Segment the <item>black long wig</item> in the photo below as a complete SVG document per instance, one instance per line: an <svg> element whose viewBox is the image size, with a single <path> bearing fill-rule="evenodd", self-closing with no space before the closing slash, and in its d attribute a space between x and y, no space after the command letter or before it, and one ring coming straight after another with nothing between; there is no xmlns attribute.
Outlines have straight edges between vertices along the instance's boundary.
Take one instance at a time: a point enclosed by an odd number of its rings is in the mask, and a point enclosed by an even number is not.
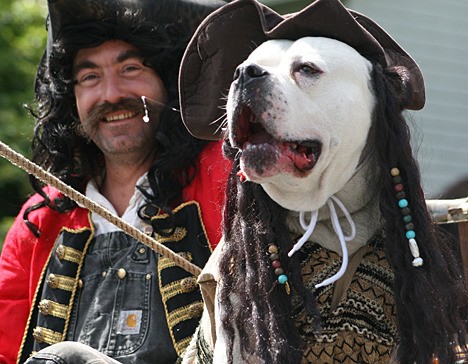
<svg viewBox="0 0 468 364"><path fill-rule="evenodd" d="M396 305L399 347L397 355L400 363L429 364L435 355L441 363L453 363L455 359L455 343L466 349L466 337L468 306L468 294L460 267L450 248L449 239L433 222L428 212L422 190L419 170L410 146L410 131L404 116L399 94L406 91L400 87L401 76L394 70L383 70L379 64L373 66L372 76L376 105L372 124L364 153L375 163L375 175L371 177L375 195L378 200L386 234L385 251L394 273L394 292ZM224 224L225 246L219 265L220 273L220 282L219 298L223 307L221 322L227 336L227 350L229 362L233 362L234 335L240 337L240 352L246 363L251 358L260 358L267 363L300 363L302 356L302 343L295 327L291 309L291 298L277 282L266 253L269 245L274 244L279 247L281 261L289 277L291 286L302 298L311 318L317 322L318 315L313 294L306 289L301 279L299 263L286 255L293 245L285 220L287 212L268 197L260 185L249 182L240 182L236 174L239 167L239 155L226 143L224 153L234 161L233 169L228 182ZM400 209L398 205L390 172L392 167L399 167L405 188L406 197L409 202L417 239L424 265L420 267L413 267Z"/></svg>
<svg viewBox="0 0 468 364"><path fill-rule="evenodd" d="M156 157L149 171L148 176L152 193L146 193L147 203L145 207L152 207L141 214L143 218L160 210L171 214L171 208L182 202L182 190L191 181L195 172L194 159L206 143L191 136L183 125L178 110L178 92L177 85L178 69L184 49L191 35L191 28L182 21L168 24L147 21L141 12L123 11L116 16L93 22L64 27L52 47L49 54L45 55L37 74L36 85L36 105L30 110L37 119L32 142L32 160L77 190L83 192L87 182L92 178L99 178L104 168L104 162L102 153L93 142L84 137L79 130L79 122L73 89L72 63L76 53L83 48L95 47L109 40L121 40L133 45L140 51L146 65L154 69L160 76L167 90L169 102L160 114L158 125L154 138ZM74 202L66 198L51 201L35 178L30 177L33 189L44 197L44 201L28 209L25 213L25 221L36 235L40 234L36 227L28 221L27 216L30 211L45 206L62 211L67 211L75 206Z"/></svg>

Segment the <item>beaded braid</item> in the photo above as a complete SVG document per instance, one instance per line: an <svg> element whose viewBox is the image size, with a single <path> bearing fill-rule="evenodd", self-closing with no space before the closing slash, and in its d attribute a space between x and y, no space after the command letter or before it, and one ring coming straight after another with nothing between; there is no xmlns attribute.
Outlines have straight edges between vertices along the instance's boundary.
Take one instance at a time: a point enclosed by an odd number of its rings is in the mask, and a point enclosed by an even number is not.
<svg viewBox="0 0 468 364"><path fill-rule="evenodd" d="M395 275L394 287L399 335L398 357L401 363L429 363L434 355L443 363L455 362L453 340L457 340L461 345L465 345L466 329L466 322L468 315L468 293L462 278L461 269L450 248L449 237L433 222L425 203L418 166L412 154L409 128L402 114L402 109L394 83L398 76L394 73L382 70L381 65L375 65L373 72L374 88L378 104L375 110L374 121L369 134L369 148L377 166L376 187L380 189L379 203L386 230L386 254ZM398 165L398 176L404 188L406 202L412 206L410 211L407 206L401 207L396 201L396 194L394 177L389 172ZM408 241L418 236L420 254L425 264L416 268L413 264L415 257L408 253ZM402 212L404 217L410 215L412 229L408 229L408 223L402 219Z"/></svg>
<svg viewBox="0 0 468 364"><path fill-rule="evenodd" d="M405 195L403 181L400 175L400 171L397 167L393 167L390 171L394 185L398 206L401 209L402 219L405 225L405 229L406 231L405 235L408 240L410 251L414 258L412 263L414 267L423 266L423 259L420 257L419 248L415 238L416 238L416 234L414 230L415 227L412 221L411 211L409 207L409 203Z"/></svg>
<svg viewBox="0 0 468 364"><path fill-rule="evenodd" d="M268 247L268 252L269 258L271 262L271 265L277 278L278 283L285 286L286 293L290 295L290 289L288 281L288 276L286 275L281 262L278 247L274 244L270 244Z"/></svg>

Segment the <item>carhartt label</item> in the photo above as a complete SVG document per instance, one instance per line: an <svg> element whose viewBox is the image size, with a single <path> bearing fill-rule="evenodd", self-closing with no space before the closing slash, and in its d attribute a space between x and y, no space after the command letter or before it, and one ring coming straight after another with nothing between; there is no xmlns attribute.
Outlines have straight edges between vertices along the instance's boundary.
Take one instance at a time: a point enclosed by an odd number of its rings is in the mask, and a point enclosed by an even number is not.
<svg viewBox="0 0 468 364"><path fill-rule="evenodd" d="M138 334L140 331L142 312L141 310L134 310L132 311L121 311L119 319L118 329L117 333L125 335L132 334Z"/></svg>

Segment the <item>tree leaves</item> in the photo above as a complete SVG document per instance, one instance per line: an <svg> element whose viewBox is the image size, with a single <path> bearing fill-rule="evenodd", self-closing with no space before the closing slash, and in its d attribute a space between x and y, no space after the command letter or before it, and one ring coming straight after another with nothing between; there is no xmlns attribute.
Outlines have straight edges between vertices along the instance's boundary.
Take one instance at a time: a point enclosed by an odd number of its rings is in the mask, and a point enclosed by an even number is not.
<svg viewBox="0 0 468 364"><path fill-rule="evenodd" d="M34 120L23 105L33 103L34 97L34 80L37 67L45 46L47 34L45 27L47 8L46 2L42 0L3 0L0 16L0 140L9 145L15 150L29 157L29 147L33 130ZM4 236L12 221L12 217L17 214L22 204L32 191L26 173L4 159L0 159L0 249L3 242Z"/></svg>

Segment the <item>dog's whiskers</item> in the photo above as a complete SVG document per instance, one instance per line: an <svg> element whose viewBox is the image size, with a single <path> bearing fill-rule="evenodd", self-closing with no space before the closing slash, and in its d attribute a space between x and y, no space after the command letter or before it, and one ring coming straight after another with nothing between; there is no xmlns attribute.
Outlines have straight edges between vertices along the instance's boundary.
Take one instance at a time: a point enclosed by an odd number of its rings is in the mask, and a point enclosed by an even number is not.
<svg viewBox="0 0 468 364"><path fill-rule="evenodd" d="M227 135L227 122L226 113L224 113L224 114L210 123L209 125L213 125L217 123L220 123L214 132L214 134L221 133L221 137L224 139ZM223 117L225 119L221 121L220 121Z"/></svg>
<svg viewBox="0 0 468 364"><path fill-rule="evenodd" d="M251 42L253 45L251 49L251 52L259 46L259 44L257 44L253 39Z"/></svg>
<svg viewBox="0 0 468 364"><path fill-rule="evenodd" d="M226 117L226 114L223 114L223 115L213 121L209 123L209 125L213 125L219 122L221 119ZM227 117L224 121L220 122L220 125L224 125L222 124L227 123Z"/></svg>
<svg viewBox="0 0 468 364"><path fill-rule="evenodd" d="M219 107L221 109L226 109L227 105L228 98L228 94L224 94L224 92L221 97L221 100L224 101Z"/></svg>

